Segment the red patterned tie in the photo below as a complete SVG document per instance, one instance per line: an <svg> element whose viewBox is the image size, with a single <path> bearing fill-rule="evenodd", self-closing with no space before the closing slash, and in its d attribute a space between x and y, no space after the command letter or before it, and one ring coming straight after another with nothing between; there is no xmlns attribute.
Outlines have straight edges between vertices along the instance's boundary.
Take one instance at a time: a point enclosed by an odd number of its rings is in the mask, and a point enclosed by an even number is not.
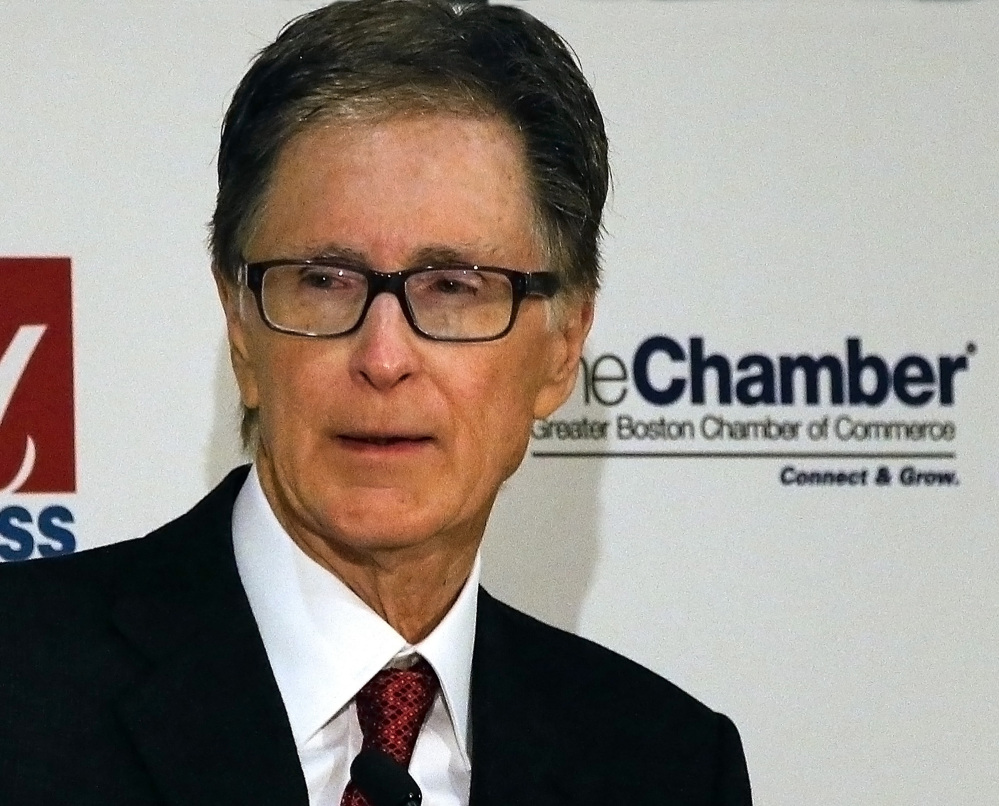
<svg viewBox="0 0 999 806"><path fill-rule="evenodd" d="M363 736L363 749L375 748L387 754L404 767L408 768L420 728L428 713L438 687L437 677L428 663L422 658L409 669L385 669L374 676L356 695L355 702L359 722ZM340 806L371 806L351 781L344 792Z"/></svg>

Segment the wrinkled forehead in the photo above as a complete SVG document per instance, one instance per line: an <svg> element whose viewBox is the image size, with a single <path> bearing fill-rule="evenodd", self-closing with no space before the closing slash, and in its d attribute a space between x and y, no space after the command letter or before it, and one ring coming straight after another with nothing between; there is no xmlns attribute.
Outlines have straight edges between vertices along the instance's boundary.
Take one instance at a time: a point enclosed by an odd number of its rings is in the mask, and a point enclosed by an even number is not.
<svg viewBox="0 0 999 806"><path fill-rule="evenodd" d="M477 103L428 103L397 105L373 103L328 110L299 127L282 145L271 168L253 223L244 242L244 251L250 250L262 231L273 227L280 207L281 218L288 219L288 203L302 211L325 197L333 204L338 194L353 193L355 198L366 190L380 193L387 205L397 199L413 202L414 186L425 189L425 204L437 204L453 217L475 219L474 209L489 200L476 198L474 189L496 184L515 204L537 249L547 262L549 246L542 222L523 137L518 129L502 115ZM465 211L440 204L439 196L464 184L469 189ZM430 160L431 152L464 147L480 157L473 161L456 151L453 159ZM459 250L466 242L459 240L421 245L423 249ZM428 170L439 171L439 184L413 181ZM328 244L309 242L311 256L321 256ZM397 226L405 228L408 216L404 207L397 216ZM394 188L385 186L385 170L393 170Z"/></svg>
<svg viewBox="0 0 999 806"><path fill-rule="evenodd" d="M341 257L347 254L371 268L394 270L413 267L431 256L452 261L496 265L532 271L543 267L546 254L537 226L535 207L519 136L502 118L408 111L392 115L314 122L286 144L275 164L255 228L244 249L244 259Z"/></svg>

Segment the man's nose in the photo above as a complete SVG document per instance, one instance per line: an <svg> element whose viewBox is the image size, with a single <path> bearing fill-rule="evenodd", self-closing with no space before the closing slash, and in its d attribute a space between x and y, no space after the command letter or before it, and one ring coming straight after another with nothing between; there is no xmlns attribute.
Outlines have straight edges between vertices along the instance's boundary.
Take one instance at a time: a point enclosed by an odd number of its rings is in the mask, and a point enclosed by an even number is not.
<svg viewBox="0 0 999 806"><path fill-rule="evenodd" d="M397 298L390 293L380 293L372 302L356 335L357 342L351 356L351 372L364 383L383 391L388 390L412 375L417 370L419 357L415 342L420 338L412 329Z"/></svg>

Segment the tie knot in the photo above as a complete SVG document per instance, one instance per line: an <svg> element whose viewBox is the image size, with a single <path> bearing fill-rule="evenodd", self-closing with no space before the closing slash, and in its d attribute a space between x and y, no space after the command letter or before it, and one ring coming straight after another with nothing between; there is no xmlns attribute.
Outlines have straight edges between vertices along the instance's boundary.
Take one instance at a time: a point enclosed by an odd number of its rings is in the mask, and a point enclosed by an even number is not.
<svg viewBox="0 0 999 806"><path fill-rule="evenodd" d="M439 685L437 677L430 665L422 658L408 669L385 669L376 674L357 694L355 700L359 723L362 731L364 748L374 747L386 753L404 767L408 767L420 728L428 713Z"/></svg>

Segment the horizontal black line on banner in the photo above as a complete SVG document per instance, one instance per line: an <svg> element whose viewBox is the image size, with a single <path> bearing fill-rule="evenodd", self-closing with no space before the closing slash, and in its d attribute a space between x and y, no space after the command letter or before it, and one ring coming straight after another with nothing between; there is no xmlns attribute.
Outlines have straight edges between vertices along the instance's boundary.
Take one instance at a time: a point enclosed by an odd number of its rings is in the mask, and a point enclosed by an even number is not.
<svg viewBox="0 0 999 806"><path fill-rule="evenodd" d="M850 453L846 452L751 452L747 451L731 452L636 452L615 451L593 452L576 452L532 451L531 456L538 458L659 458L682 459L843 459L926 460L933 459L952 460L956 459L956 452L893 453L877 452Z"/></svg>

